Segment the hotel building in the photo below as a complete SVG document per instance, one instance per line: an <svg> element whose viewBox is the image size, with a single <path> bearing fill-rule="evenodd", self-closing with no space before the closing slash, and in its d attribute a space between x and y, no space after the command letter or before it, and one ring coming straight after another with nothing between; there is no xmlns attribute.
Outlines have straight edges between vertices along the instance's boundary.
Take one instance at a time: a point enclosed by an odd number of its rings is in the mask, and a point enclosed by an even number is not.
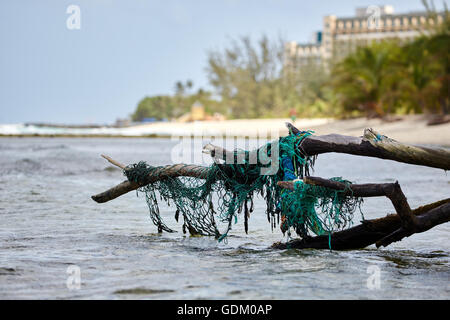
<svg viewBox="0 0 450 320"><path fill-rule="evenodd" d="M301 44L294 42L286 43L285 48L287 55L286 64L301 66L312 62L319 63L325 63L330 59L339 60L355 50L358 46L365 46L374 41L378 41L388 39L397 39L400 41L409 41L426 32L426 27L431 24L442 22L443 16L438 14L437 20L430 19L426 12L415 12L400 14L395 14L393 6L373 6L366 8L357 8L355 17L337 17L333 15L325 16L323 20L323 31L316 32L313 43Z"/></svg>

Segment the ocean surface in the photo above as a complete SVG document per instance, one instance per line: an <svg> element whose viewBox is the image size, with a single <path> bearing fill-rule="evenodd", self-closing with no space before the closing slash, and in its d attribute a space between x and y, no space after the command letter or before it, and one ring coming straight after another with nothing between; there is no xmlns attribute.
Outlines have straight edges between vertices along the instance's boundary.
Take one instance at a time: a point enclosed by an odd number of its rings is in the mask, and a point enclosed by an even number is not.
<svg viewBox="0 0 450 320"><path fill-rule="evenodd" d="M271 243L287 240L278 228L272 231L266 217L263 199L258 199L249 223L249 235L245 234L242 216L233 228L226 242L219 242L211 237L191 237L181 232L181 225L175 221L173 207L162 206L161 211L166 224L180 232L158 234L149 217L145 198L132 192L104 204L95 203L90 197L126 180L122 173L99 156L103 153L125 164L146 160L150 165L172 164L171 153L179 142L168 139L116 138L0 138L0 299L372 299L450 299L450 224L441 225L421 234L417 234L385 248L377 249L373 246L358 250L343 251L317 250L270 250ZM313 175L327 178L339 176L357 183L393 182L398 180L412 208L450 196L450 176L442 170L398 163L390 161L338 154L319 155ZM365 218L381 217L394 211L387 198L366 199L362 208ZM361 219L358 211L355 215L355 226ZM194 153L201 156L201 148Z"/></svg>

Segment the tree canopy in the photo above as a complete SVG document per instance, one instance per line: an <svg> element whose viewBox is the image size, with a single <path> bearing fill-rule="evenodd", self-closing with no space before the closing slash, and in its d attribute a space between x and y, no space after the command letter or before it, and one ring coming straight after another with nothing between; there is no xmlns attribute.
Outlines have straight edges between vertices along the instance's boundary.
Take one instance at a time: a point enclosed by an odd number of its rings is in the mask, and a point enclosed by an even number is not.
<svg viewBox="0 0 450 320"><path fill-rule="evenodd" d="M315 59L300 63L287 54L284 39L271 40L263 34L255 43L248 36L232 40L225 49L209 51L206 70L212 92L201 89L193 93L194 84L191 80L175 82L174 95L146 97L140 101L132 119L138 121L145 118L168 119L178 117L187 112L195 101L200 101L209 113L220 112L231 118L286 117L293 112L302 117L343 117L356 116L383 117L393 114L418 113L429 113L448 114L450 110L449 102L450 90L450 18L448 10L438 13L425 2L428 12L427 27L421 36L408 43L396 40L373 42L367 46L359 47L343 59L333 58L327 61Z"/></svg>

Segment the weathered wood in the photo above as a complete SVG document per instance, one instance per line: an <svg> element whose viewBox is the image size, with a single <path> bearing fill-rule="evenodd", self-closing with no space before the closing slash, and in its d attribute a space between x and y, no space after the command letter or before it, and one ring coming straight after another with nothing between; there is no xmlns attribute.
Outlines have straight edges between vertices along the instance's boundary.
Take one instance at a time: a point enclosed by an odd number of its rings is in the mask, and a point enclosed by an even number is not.
<svg viewBox="0 0 450 320"><path fill-rule="evenodd" d="M101 156L109 162L114 165L122 169L124 169L127 167L123 164L118 162L110 157L106 155L102 154Z"/></svg>
<svg viewBox="0 0 450 320"><path fill-rule="evenodd" d="M172 177L173 178L182 176L200 178L206 178L209 171L208 167L193 165L176 164L178 165L170 165L158 167L154 172L152 172L142 184L131 182L127 180L101 193L92 196L91 198L98 203L102 203L107 202L129 192L151 183Z"/></svg>
<svg viewBox="0 0 450 320"><path fill-rule="evenodd" d="M347 185L341 182L315 177L306 177L302 180L308 184L326 187L331 189L344 191L344 195L362 197L370 197L385 196L390 199L397 213L401 217L404 227L408 230L414 232L416 228L419 228L419 222L412 213L406 198L398 182L393 183L375 184L355 184Z"/></svg>
<svg viewBox="0 0 450 320"><path fill-rule="evenodd" d="M331 239L331 248L337 250L363 248L369 245L385 246L416 233L427 231L437 225L450 221L450 198L440 201L412 210L398 183L370 184L353 184L349 185L339 182L316 177L306 177L302 180L307 184L322 186L343 191L345 195L368 197L385 196L390 199L397 213L379 219L365 220L359 225L333 234L294 240L284 244L280 243L274 244L273 248L317 248L324 249L329 248L329 243ZM334 134L321 136L309 136L303 139L298 147L300 152L306 156L313 156L324 153L333 152L372 157L449 170L450 166L450 150L441 148L431 148L400 143L378 133L371 129L365 129L363 137L353 137ZM156 167L141 184L125 181L114 187L102 193L92 196L93 200L99 203L103 203L143 186L172 177L178 177L183 176L204 179L208 176L210 168L206 167L193 165L175 164L166 166ZM242 154L209 144L204 147L203 152L210 153L215 161L235 161L243 156ZM279 187L294 189L294 183L290 181L278 182ZM125 170L126 166L108 157L101 155L111 163ZM293 125L287 124L290 131L294 133L300 132ZM257 159L256 150L249 153L249 159Z"/></svg>
<svg viewBox="0 0 450 320"><path fill-rule="evenodd" d="M369 128L364 130L364 137L355 137L336 134L332 134L319 136L312 135L303 139L299 146L301 153L307 156L312 156L327 153L342 153L391 160L399 162L436 168L450 170L450 150L442 148L432 148L401 143L387 137L378 133L372 129ZM229 159L233 159L233 153L222 148L208 143L204 148L204 152L210 154L213 158L222 160ZM288 126L294 133L300 131L290 124Z"/></svg>
<svg viewBox="0 0 450 320"><path fill-rule="evenodd" d="M385 190L392 187L392 183L378 184L352 184L347 186L346 184L340 182L322 178L316 177L306 177L302 179L306 184L321 186L337 190L345 190L343 194L347 196L350 195L361 197L372 197L385 196L386 192ZM294 190L294 181L281 181L277 184L283 188Z"/></svg>
<svg viewBox="0 0 450 320"><path fill-rule="evenodd" d="M366 129L363 138L346 136L336 134L321 136L310 136L304 139L299 147L302 153L311 156L331 152L343 153L394 160L401 162L438 168L446 170L450 170L450 151L445 149L435 148L429 148L402 144L379 134L371 129ZM208 169L203 166L199 172L197 166L187 166L179 164L162 167L158 174L162 177L166 174L170 176L188 176L200 178L205 177L201 172L205 173ZM138 188L143 185L133 184L124 182L100 194L92 196L93 200L100 203L109 201ZM203 152L208 153L216 160L234 159L239 156L233 152L211 144L207 144L203 149ZM149 179L147 184L158 180L159 176ZM294 133L300 131L290 124L289 127ZM258 158L253 154L258 150L250 152L250 158ZM173 169L184 167L181 171Z"/></svg>
<svg viewBox="0 0 450 320"><path fill-rule="evenodd" d="M138 189L141 186L138 184L127 180L101 193L91 196L92 200L96 201L98 203L105 203L131 191Z"/></svg>
<svg viewBox="0 0 450 320"><path fill-rule="evenodd" d="M314 177L305 177L304 182L310 184L318 185L338 190L344 190L346 195L360 196L364 197L375 196L380 196L384 195L390 199L401 221L401 226L377 241L377 247L390 245L393 242L398 241L413 234L426 231L437 225L450 221L450 204L446 204L425 213L418 217L414 215L398 182L390 184L371 184L361 185L353 184L348 186L340 182ZM293 184L289 187L292 188Z"/></svg>
<svg viewBox="0 0 450 320"><path fill-rule="evenodd" d="M304 139L301 146L306 155L314 155L331 152L344 153L363 156L374 157L382 159L393 160L399 162L438 168L446 170L450 170L450 150L442 148L432 148L406 144L401 143L380 134L369 128L364 130L364 137L353 137L334 134L319 136L310 136Z"/></svg>
<svg viewBox="0 0 450 320"><path fill-rule="evenodd" d="M417 217L410 207L405 196L402 191L399 182L383 184L355 184L347 185L341 182L315 177L304 177L303 182L308 184L330 188L336 190L340 190L346 195L350 195L360 197L366 197L385 196L390 199L397 213L401 225L395 227L383 225L384 228L375 232L367 230L367 222L363 221L362 225L345 231L338 232L333 234L334 239L340 241L340 245L347 249L349 246L362 245L367 246L376 242L377 247L382 246L386 246L393 242L400 240L415 233L423 232L435 226L450 221L450 203L440 203L438 207L429 207L428 211L420 210L421 216ZM315 247L323 244L324 239L317 237L302 240L299 245L303 246L308 245ZM295 181L283 181L278 183L279 187L295 190Z"/></svg>
<svg viewBox="0 0 450 320"><path fill-rule="evenodd" d="M272 245L272 248L281 249L286 249L290 248L295 249L329 249L329 243L333 250L348 250L364 248L373 244L378 244L377 242L395 231L401 227L401 219L399 215L395 214L391 214L381 218L361 221L361 224L351 228L331 234L331 238L327 235L306 238L304 239L295 239L285 243L278 242ZM450 198L438 201L412 210L413 215L420 219L424 218L435 210L447 210L450 205Z"/></svg>
<svg viewBox="0 0 450 320"><path fill-rule="evenodd" d="M450 203L447 203L427 212L427 213L420 215L422 216L415 217L416 223L411 227L407 224L405 222L402 217L401 219L402 224L395 230L381 239L376 242L376 247L385 246L395 242L399 241L416 233L421 233L427 231L432 228L436 226L450 221Z"/></svg>

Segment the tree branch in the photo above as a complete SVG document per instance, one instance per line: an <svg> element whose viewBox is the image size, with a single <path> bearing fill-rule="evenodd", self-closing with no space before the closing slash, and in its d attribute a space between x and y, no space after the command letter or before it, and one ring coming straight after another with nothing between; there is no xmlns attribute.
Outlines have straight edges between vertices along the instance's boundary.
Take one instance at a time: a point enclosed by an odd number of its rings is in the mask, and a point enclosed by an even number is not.
<svg viewBox="0 0 450 320"><path fill-rule="evenodd" d="M371 129L365 129L364 138L338 135L335 134L322 136L309 136L304 139L300 145L301 151L306 155L314 155L331 152L343 153L388 159L411 164L421 165L438 168L446 170L450 169L450 150L435 148L435 149L409 145L399 143L384 136L380 135ZM179 176L188 176L200 178L206 177L208 168L196 166L188 166L181 164L161 167L161 169L156 176L149 178L146 184L154 182L166 176L176 177ZM119 196L143 186L135 183L128 183L125 181L120 184L100 194L92 196L93 200L100 203L106 202L116 198ZM203 153L208 153L216 160L224 160L233 161L237 157L235 153L211 144L207 144L203 149ZM257 159L256 150L250 152L250 158ZM119 163L107 157L108 161L116 165L123 166ZM289 127L294 133L300 131L290 124Z"/></svg>
<svg viewBox="0 0 450 320"><path fill-rule="evenodd" d="M273 244L271 248L282 249L308 249L329 249L329 243L331 243L331 249L336 250L345 250L360 249L376 243L381 239L392 233L401 227L401 220L398 214L391 214L381 218L368 220L364 220L357 226L331 234L331 236L325 235L300 239L295 239L285 243L278 242ZM432 212L436 208L440 210L449 210L450 202L450 197L412 210L412 213L418 218L426 217L428 212Z"/></svg>
<svg viewBox="0 0 450 320"><path fill-rule="evenodd" d="M429 206L425 211L422 206L419 211L415 212L411 210L405 196L402 191L398 182L383 184L355 184L347 185L343 183L331 180L315 177L304 177L303 182L308 184L330 188L336 190L342 190L345 195L351 195L361 197L368 197L385 196L390 199L397 213L398 220L399 224L392 228L393 224L389 225L384 224L384 220L380 225L384 228L376 228L376 232L373 231L374 221L378 223L381 220L363 221L362 225L343 231L332 234L332 238L337 239L340 243L337 248L355 248L354 245L363 247L376 242L377 247L382 246L386 246L393 242L400 240L415 233L423 232L435 226L450 221L450 198L443 202L437 202L435 206ZM310 245L314 248L325 245L323 238L318 237L304 239L300 242L294 242L287 246L294 244L303 248ZM279 187L295 190L295 185L293 181L283 181L278 183ZM367 230L367 223L371 223L372 230ZM420 212L421 216L417 218L416 213ZM328 247L328 234L326 244ZM279 244L274 247L280 247Z"/></svg>
<svg viewBox="0 0 450 320"><path fill-rule="evenodd" d="M361 197L370 197L385 196L390 199L397 213L383 218L363 221L359 226L331 234L331 244L333 249L349 249L362 248L374 243L378 246L386 246L393 242L398 241L413 234L426 231L437 225L450 221L450 198L440 201L412 210L398 183L370 184L354 184L348 185L335 181L314 177L305 177L303 181L308 184L322 186L343 191L345 195L351 195ZM324 153L333 152L387 159L400 162L450 170L450 150L439 148L430 148L419 146L403 144L380 134L371 129L365 129L363 137L353 137L334 134L321 136L309 136L303 139L298 147L304 156L312 156ZM194 165L176 164L156 167L141 184L135 182L125 181L102 193L92 196L93 200L99 203L103 203L143 186L172 177L184 176L205 179L208 175L210 168ZM274 244L273 248L329 248L329 235L297 239L284 244L279 243ZM209 144L204 147L203 152L211 154L215 161L223 160L235 162L236 158L241 158L241 154ZM284 181L277 184L281 187L293 190L295 184L291 181ZM106 156L101 155L111 163L127 171L124 165ZM290 124L286 124L293 134L300 131ZM249 157L257 159L256 150L250 152Z"/></svg>
<svg viewBox="0 0 450 320"><path fill-rule="evenodd" d="M173 178L182 176L199 178L201 179L206 178L209 171L208 167L193 165L176 164L178 165L170 165L159 167L149 175L145 181L141 185L135 182L131 182L127 180L101 193L92 196L91 198L98 203L105 203L133 190L151 183L169 178L169 177Z"/></svg>
<svg viewBox="0 0 450 320"><path fill-rule="evenodd" d="M312 135L304 138L299 147L303 155L310 156L332 152L371 157L389 160L393 160L399 162L436 168L450 170L450 150L442 148L431 148L401 143L387 137L378 133L372 129L369 128L364 130L364 137L356 137L333 134L318 136ZM204 148L204 152L210 154L213 158L222 160L233 159L234 153L208 143ZM289 123L288 127L293 133L300 131ZM259 152L256 150L249 153L255 152Z"/></svg>

